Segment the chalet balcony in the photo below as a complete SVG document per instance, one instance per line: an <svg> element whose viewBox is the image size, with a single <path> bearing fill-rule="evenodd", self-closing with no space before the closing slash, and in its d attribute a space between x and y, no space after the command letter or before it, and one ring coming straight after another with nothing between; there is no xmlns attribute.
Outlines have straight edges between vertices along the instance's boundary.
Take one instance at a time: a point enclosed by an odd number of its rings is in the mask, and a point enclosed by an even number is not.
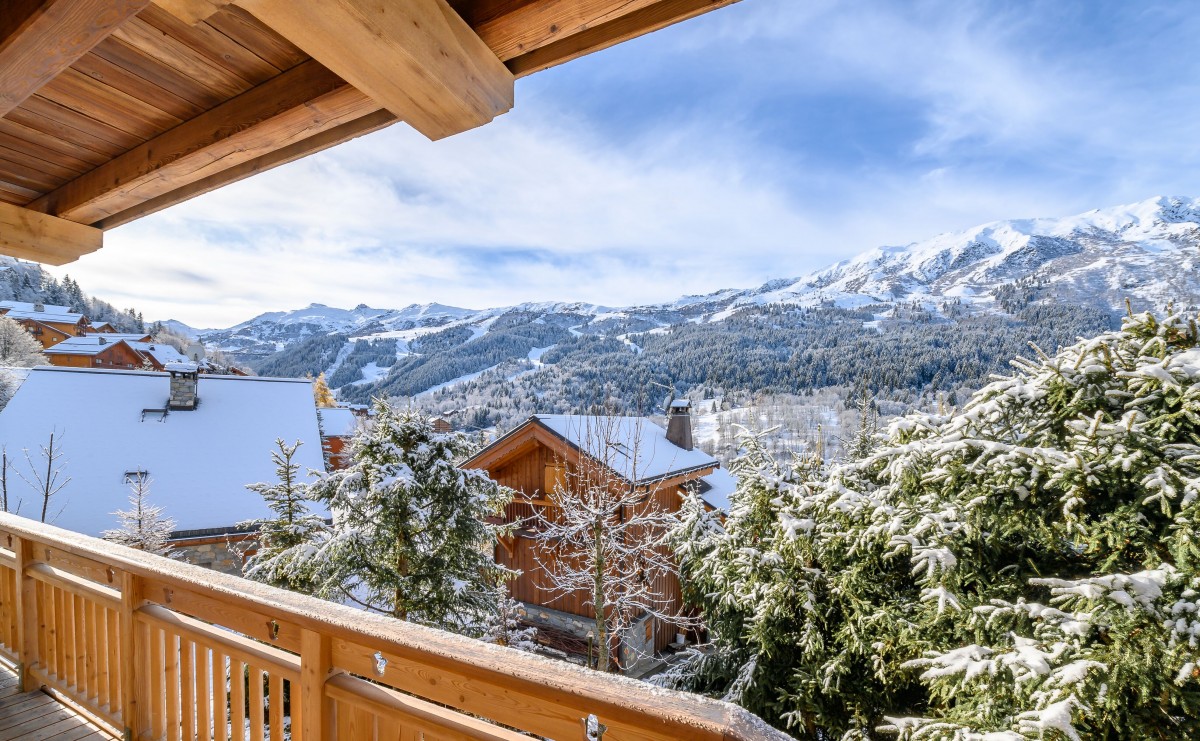
<svg viewBox="0 0 1200 741"><path fill-rule="evenodd" d="M734 705L647 685L346 607L140 552L0 512L0 654L15 666L15 676L0 671L0 738L93 738L234 740L335 739L605 739L769 740L786 738Z"/></svg>

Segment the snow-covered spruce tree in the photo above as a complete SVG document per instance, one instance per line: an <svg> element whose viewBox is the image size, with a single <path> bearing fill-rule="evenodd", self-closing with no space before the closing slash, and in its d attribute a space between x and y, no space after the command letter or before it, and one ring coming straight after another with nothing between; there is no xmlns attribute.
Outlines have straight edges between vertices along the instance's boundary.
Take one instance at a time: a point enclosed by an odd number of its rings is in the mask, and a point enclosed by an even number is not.
<svg viewBox="0 0 1200 741"><path fill-rule="evenodd" d="M328 542L320 550L322 577L318 593L400 618L458 632L480 633L486 616L493 611L494 585L509 573L494 563L493 555L498 529L489 522L513 496L511 491L493 482L483 471L463 471L456 466L469 449L464 435L434 433L430 419L415 411L398 410L381 401L375 401L375 418L355 435L349 446L349 468L325 475L312 485L311 496L329 505L334 522Z"/></svg>
<svg viewBox="0 0 1200 741"><path fill-rule="evenodd" d="M273 483L249 484L246 488L260 495L273 513L273 517L247 521L239 525L257 529L256 550L246 559L243 572L247 578L299 592L312 593L316 588L318 580L317 571L319 563L316 556L328 534L325 521L311 511L307 485L300 474L300 465L294 462L295 453L302 443L298 441L289 446L281 439L276 439L276 448L271 455L276 468L277 480Z"/></svg>
<svg viewBox="0 0 1200 741"><path fill-rule="evenodd" d="M42 352L42 346L21 324L11 318L0 316L0 366L27 367L32 367L46 364L46 359Z"/></svg>
<svg viewBox="0 0 1200 741"><path fill-rule="evenodd" d="M174 520L164 516L164 507L149 504L150 487L151 481L146 475L133 475L130 480L129 509L114 512L121 524L118 529L104 531L101 536L106 540L162 556L171 556L171 549L169 543L171 533L175 530L176 524Z"/></svg>
<svg viewBox="0 0 1200 741"><path fill-rule="evenodd" d="M1014 375L998 379L972 396L962 410L947 416L914 415L894 421L878 451L809 483L769 472L738 490L729 522L712 533L699 532L695 552L714 565L685 558L697 581L690 595L703 605L742 672L707 687L726 691L741 679L746 707L803 736L995 739L1200 738L1200 350L1195 323L1172 313L1162 320L1143 314L1127 318L1122 328L1033 361L1016 361ZM737 527L736 514L766 495L775 516L759 539ZM753 576L729 575L723 557L760 564ZM745 606L741 624L724 618L741 601Z"/></svg>
<svg viewBox="0 0 1200 741"><path fill-rule="evenodd" d="M666 685L707 693L742 705L781 725L778 689L798 666L797 627L787 617L815 604L817 598L795 575L812 564L780 559L790 544L780 523L781 498L797 490L804 481L820 476L824 465L815 451L782 464L767 447L775 429L754 433L738 427L739 454L729 468L739 481L726 516L711 511L694 495L685 500L678 527L672 532L671 543L682 570L684 595L690 603L701 607L712 645L693 650L688 661L676 665L657 681ZM770 615L760 613L766 605L784 604L785 609Z"/></svg>
<svg viewBox="0 0 1200 741"><path fill-rule="evenodd" d="M490 611L485 617L481 638L486 641L500 645L527 651L537 651L537 628L522 622L521 602L509 596L506 584L501 583L494 586L494 595Z"/></svg>
<svg viewBox="0 0 1200 741"><path fill-rule="evenodd" d="M548 596L579 594L592 616L600 672L612 669L612 643L644 616L683 627L691 621L674 607L668 584L679 573L666 540L679 522L674 512L661 503L659 486L634 484L648 463L638 459L640 429L629 429L618 416L583 416L584 429L579 430L580 446L591 454L560 463L560 474L553 491L547 492L548 506L534 507L535 557L546 578Z"/></svg>

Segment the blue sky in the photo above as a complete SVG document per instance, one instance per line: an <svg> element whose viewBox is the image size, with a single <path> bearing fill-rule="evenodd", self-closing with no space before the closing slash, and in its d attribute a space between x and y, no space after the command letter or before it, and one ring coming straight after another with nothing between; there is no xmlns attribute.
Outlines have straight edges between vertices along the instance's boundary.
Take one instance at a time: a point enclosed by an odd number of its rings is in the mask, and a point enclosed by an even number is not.
<svg viewBox="0 0 1200 741"><path fill-rule="evenodd" d="M998 219L1065 215L1161 195L1200 195L1200 14L1187 2L822 2L818 0L745 0L732 6L517 82L515 110L480 129L431 144L402 124L264 174L107 233L105 249L63 269L97 295L157 318L176 318L197 326L225 326L262 312L319 303L394 307L434 301L475 308L543 300L575 300L614 305L653 302L802 274L874 246L904 243Z"/></svg>

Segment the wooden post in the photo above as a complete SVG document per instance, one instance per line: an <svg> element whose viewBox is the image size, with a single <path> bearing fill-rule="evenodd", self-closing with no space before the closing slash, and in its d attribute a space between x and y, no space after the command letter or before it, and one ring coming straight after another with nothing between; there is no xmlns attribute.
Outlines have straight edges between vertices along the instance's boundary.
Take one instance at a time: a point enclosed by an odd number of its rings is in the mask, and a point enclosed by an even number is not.
<svg viewBox="0 0 1200 741"><path fill-rule="evenodd" d="M28 572L28 568L34 561L33 555L34 543L24 538L17 538L14 550L16 558L15 605L15 616L17 636L15 648L18 655L19 681L22 693L37 689L36 683L32 676L30 670L40 659L37 653L39 629L38 622L36 582Z"/></svg>
<svg viewBox="0 0 1200 741"><path fill-rule="evenodd" d="M329 636L305 628L301 636L300 708L301 712L299 741L331 741L334 737L332 729L333 717L327 702L325 686L332 669L332 648ZM292 698L296 698L297 694L293 689Z"/></svg>
<svg viewBox="0 0 1200 741"><path fill-rule="evenodd" d="M147 727L145 700L141 695L142 688L146 686L146 669L144 665L144 647L137 638L138 630L135 614L143 601L143 587L140 577L125 571L122 575L122 604L120 614L119 636L121 661L123 665L120 673L122 702L122 718L125 728L125 741L136 741Z"/></svg>

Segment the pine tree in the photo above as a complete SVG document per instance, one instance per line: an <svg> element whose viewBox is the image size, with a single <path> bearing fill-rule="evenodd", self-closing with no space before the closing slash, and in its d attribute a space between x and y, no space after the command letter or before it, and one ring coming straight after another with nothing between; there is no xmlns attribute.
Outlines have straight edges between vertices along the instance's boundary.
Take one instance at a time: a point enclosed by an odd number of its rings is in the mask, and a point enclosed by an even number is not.
<svg viewBox="0 0 1200 741"><path fill-rule="evenodd" d="M300 476L300 465L294 462L295 453L302 443L298 440L290 446L278 438L271 458L276 468L277 482L246 485L247 489L259 494L274 513L274 517L248 521L239 525L257 529L256 551L248 557L243 570L245 577L295 591L310 593L317 588L318 551L328 535L325 520L311 512L307 486Z"/></svg>
<svg viewBox="0 0 1200 741"><path fill-rule="evenodd" d="M677 680L708 692L729 695L772 722L807 738L1127 738L1200 738L1200 340L1195 322L1170 313L1164 320L1143 314L1129 317L1121 328L1033 361L1016 360L1014 374L994 381L949 415L915 414L895 420L874 453L817 475L763 458L748 463L725 524L692 516L679 540L690 597L702 607L718 638L715 653Z"/></svg>
<svg viewBox="0 0 1200 741"><path fill-rule="evenodd" d="M334 521L330 537L321 551L323 570L319 593L396 617L459 632L479 632L487 614L493 610L494 584L508 573L492 561L498 528L488 523L511 500L512 492L492 481L483 471L461 471L455 464L466 455L469 443L463 435L434 433L430 419L416 412L397 410L380 399L374 406L375 418L355 435L349 446L350 467L324 476L313 485L312 497L329 505Z"/></svg>
<svg viewBox="0 0 1200 741"><path fill-rule="evenodd" d="M176 526L175 520L163 516L164 508L158 505L150 505L149 498L151 481L147 475L139 472L130 478L129 509L114 512L120 523L119 529L103 531L102 537L110 541L161 556L171 556L170 537Z"/></svg>
<svg viewBox="0 0 1200 741"><path fill-rule="evenodd" d="M25 367L32 367L46 364L41 345L19 322L0 315L0 366Z"/></svg>

